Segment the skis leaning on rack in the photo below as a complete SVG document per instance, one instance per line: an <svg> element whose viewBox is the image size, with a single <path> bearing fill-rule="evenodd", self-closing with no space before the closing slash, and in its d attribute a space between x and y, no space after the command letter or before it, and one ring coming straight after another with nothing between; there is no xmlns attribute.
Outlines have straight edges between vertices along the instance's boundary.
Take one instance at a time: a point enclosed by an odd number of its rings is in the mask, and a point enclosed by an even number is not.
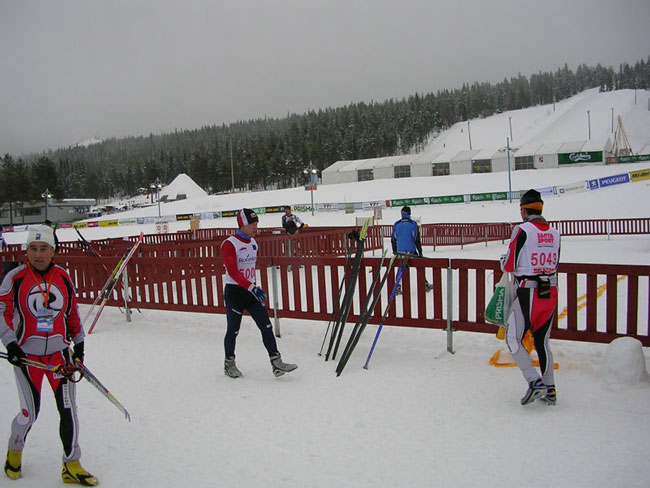
<svg viewBox="0 0 650 488"><path fill-rule="evenodd" d="M364 223L359 234L355 257L347 279L347 285L338 316L333 327L325 360L335 359L340 343L345 323L349 314L352 304L364 250L364 245L367 234L368 227L371 219L369 218Z"/></svg>
<svg viewBox="0 0 650 488"><path fill-rule="evenodd" d="M59 374L76 383L85 378L91 384L104 396L122 412L127 420L131 420L130 415L126 409L115 397L84 364L77 360L73 364L57 365L50 365L37 361L26 358L21 359L22 365L39 368ZM7 354L0 351L0 358L7 359ZM80 373L81 377L76 377L75 373Z"/></svg>
<svg viewBox="0 0 650 488"><path fill-rule="evenodd" d="M329 332L333 322L337 319L341 306L341 298L344 287L345 286L346 278L350 269L350 263L353 249L350 244L346 253L346 258L343 270L343 276L341 280L335 302L333 304L331 316L326 329L318 356L322 356L323 349ZM351 240L357 240L359 235L355 232L351 232L348 236Z"/></svg>
<svg viewBox="0 0 650 488"><path fill-rule="evenodd" d="M362 306L358 319L351 333L336 369L337 376L340 376L369 321L380 298L383 289L389 274L392 270L396 255L392 256L383 275L380 280L381 273L385 257L387 251L385 251L380 263L374 275L370 288Z"/></svg>
<svg viewBox="0 0 650 488"><path fill-rule="evenodd" d="M106 304L112 295L113 291L126 267L144 238L144 234L142 232L134 244L117 263L113 271L106 282L104 286L96 298L83 320L83 324L86 325L87 321L92 314L95 308L99 305L99 309L93 319L90 327L88 330L88 334L92 333Z"/></svg>
<svg viewBox="0 0 650 488"><path fill-rule="evenodd" d="M390 260L387 269L380 281L383 265L387 251L385 250L379 265L375 272L369 289L361 307L357 321L354 326L336 369L337 377L341 374L364 329L373 313L390 270L396 257L394 255Z"/></svg>
<svg viewBox="0 0 650 488"><path fill-rule="evenodd" d="M395 282L382 316L381 320L370 350L363 368L367 370L372 355L390 308L393 303L401 282L402 276L407 267L409 257L414 256L406 253L398 253L398 256L401 258L398 270L395 278Z"/></svg>

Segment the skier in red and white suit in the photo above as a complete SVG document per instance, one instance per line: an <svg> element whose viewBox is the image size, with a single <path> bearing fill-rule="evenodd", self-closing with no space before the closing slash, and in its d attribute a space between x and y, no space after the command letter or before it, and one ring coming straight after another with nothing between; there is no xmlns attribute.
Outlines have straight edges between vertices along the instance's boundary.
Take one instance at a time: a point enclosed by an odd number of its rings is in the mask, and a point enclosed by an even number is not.
<svg viewBox="0 0 650 488"><path fill-rule="evenodd" d="M45 225L30 225L27 241L27 263L14 268L5 275L0 283L0 339L7 349L8 361L13 364L22 409L12 422L5 471L6 476L15 480L21 476L22 453L28 434L40 412L42 382L45 377L53 390L60 419L59 433L64 448L62 477L65 482L93 486L98 483L97 478L83 469L80 464L81 450L78 443L79 429L76 399L76 385L70 378L51 371L23 364L23 358L53 366L68 365L77 359L83 362L84 354L84 332L78 312L76 292L67 272L52 261L56 245L53 230ZM75 347L70 351L71 342Z"/></svg>
<svg viewBox="0 0 650 488"><path fill-rule="evenodd" d="M276 377L280 376L297 368L296 364L284 363L278 350L272 327L265 305L267 294L262 288L256 285L256 265L258 245L254 238L257 232L258 218L255 212L250 209L242 209L237 216L239 230L223 242L221 246L221 253L226 270L224 295L227 320L227 329L224 341L225 354L224 369L225 374L233 378L240 378L242 374L235 364L235 347L244 311L248 311L260 330L264 345L268 353L272 366L272 370Z"/></svg>
<svg viewBox="0 0 650 488"><path fill-rule="evenodd" d="M556 394L554 380L553 357L549 344L549 338L558 297L557 286L557 271L560 253L560 235L542 216L543 201L539 192L530 190L522 195L520 202L520 213L524 222L514 228L506 254L501 257L501 267L504 272L510 272L514 274L517 291L506 323L506 343L529 386L528 390L521 400L522 405L540 398L548 404L555 404ZM522 344L522 340L527 330L531 331L540 363L541 377L534 367L530 356Z"/></svg>

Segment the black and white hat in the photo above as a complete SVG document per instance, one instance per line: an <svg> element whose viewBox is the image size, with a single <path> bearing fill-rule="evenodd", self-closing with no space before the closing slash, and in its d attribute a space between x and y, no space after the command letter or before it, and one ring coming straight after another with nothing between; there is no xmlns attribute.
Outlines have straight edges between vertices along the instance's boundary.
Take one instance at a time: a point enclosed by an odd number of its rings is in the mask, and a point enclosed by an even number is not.
<svg viewBox="0 0 650 488"><path fill-rule="evenodd" d="M237 218L238 225L240 228L244 226L252 223L259 222L257 214L251 209L244 208L238 213Z"/></svg>

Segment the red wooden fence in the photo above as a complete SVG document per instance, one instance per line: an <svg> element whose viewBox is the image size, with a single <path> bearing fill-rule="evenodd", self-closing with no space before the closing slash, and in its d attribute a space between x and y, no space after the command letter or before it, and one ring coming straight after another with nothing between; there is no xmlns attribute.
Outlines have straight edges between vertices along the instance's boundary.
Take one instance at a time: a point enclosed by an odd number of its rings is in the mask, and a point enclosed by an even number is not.
<svg viewBox="0 0 650 488"><path fill-rule="evenodd" d="M645 346L650 346L650 266L633 266L561 263L559 271L561 319L557 313L551 338L595 342L609 342L619 336L636 337ZM449 292L453 298L451 325L453 329L489 333L496 333L496 327L484 322L484 310L492 292L492 286L499 278L498 261L422 258L410 261L410 270L403 276L402 294L390 308L386 325L442 329L446 328L449 313L446 306ZM223 292L223 264L219 257L135 257L129 265L128 273L132 307L184 311L224 313ZM278 295L277 316L325 321L330 319L343 271L344 259L332 257L292 258L262 258L258 260L258 282L271 296ZM69 270L76 284L80 303L92 303L107 277L102 262L111 270L117 259L60 255L56 260ZM379 266L380 258L363 258L357 289L365 294L370 284L372 273ZM370 323L378 323L394 280L391 274ZM348 322L354 322L359 314L361 293L357 292ZM109 304L118 305L122 303L118 288ZM452 288L448 289L446 277L449 268L453 275ZM433 291L425 292L424 279L433 284Z"/></svg>

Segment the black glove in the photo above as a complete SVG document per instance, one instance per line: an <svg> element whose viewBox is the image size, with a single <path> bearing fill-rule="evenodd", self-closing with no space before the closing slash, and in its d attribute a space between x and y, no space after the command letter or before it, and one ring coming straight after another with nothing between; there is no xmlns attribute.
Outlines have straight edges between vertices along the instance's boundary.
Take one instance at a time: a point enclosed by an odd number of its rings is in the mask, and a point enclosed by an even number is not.
<svg viewBox="0 0 650 488"><path fill-rule="evenodd" d="M13 341L6 346L8 358L7 359L12 365L17 366L22 366L22 359L26 359L26 355L24 352L17 343L18 342Z"/></svg>
<svg viewBox="0 0 650 488"><path fill-rule="evenodd" d="M352 240L359 240L360 236L360 235L356 229L355 229L348 234L348 238Z"/></svg>
<svg viewBox="0 0 650 488"><path fill-rule="evenodd" d="M81 343L76 343L73 348L73 352L72 357L74 363L77 360L81 362L82 364L84 361L84 342L79 342Z"/></svg>

